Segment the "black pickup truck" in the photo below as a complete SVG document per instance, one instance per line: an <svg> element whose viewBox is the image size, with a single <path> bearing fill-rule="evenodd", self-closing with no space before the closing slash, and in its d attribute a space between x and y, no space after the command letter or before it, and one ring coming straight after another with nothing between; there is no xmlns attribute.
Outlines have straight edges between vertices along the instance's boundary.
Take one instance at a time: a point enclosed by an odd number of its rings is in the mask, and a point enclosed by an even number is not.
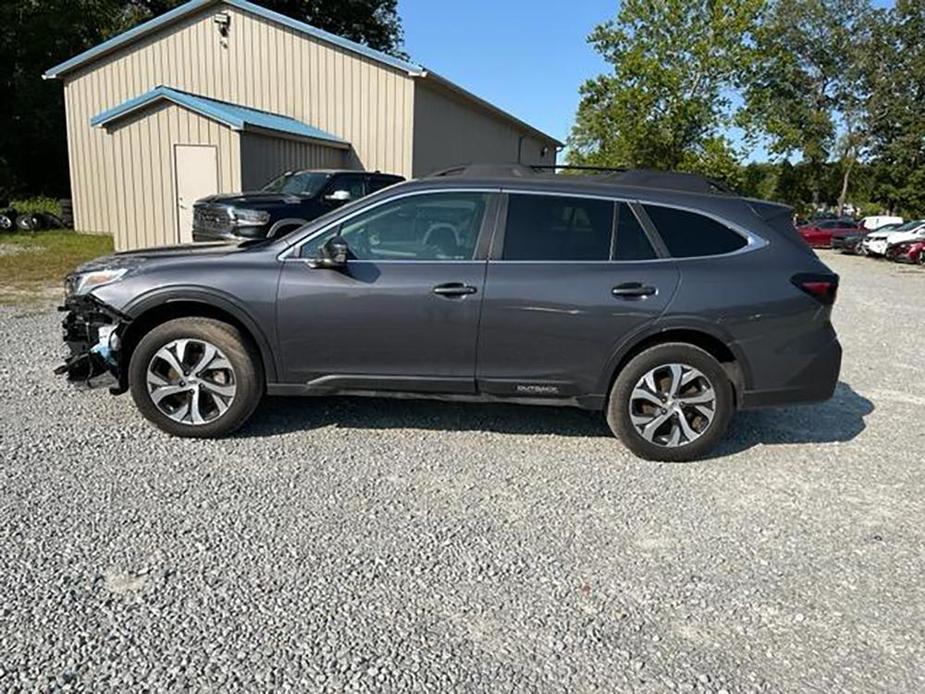
<svg viewBox="0 0 925 694"><path fill-rule="evenodd" d="M270 238L284 236L317 217L339 206L404 180L400 175L346 170L307 170L286 173L273 180L259 191L213 195L197 201L194 206L193 221L193 241L207 241Z"/></svg>

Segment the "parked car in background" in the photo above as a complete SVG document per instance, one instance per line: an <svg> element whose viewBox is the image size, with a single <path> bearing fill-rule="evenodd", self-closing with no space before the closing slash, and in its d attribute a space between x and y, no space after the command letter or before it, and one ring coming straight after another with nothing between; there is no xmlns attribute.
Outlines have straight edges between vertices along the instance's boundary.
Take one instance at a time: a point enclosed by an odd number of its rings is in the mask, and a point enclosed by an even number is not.
<svg viewBox="0 0 925 694"><path fill-rule="evenodd" d="M834 230L832 237L832 248L848 254L859 254L861 243L871 230L860 228L854 229ZM902 224L896 223L894 224L888 224L880 228L879 231L888 231L899 227Z"/></svg>
<svg viewBox="0 0 925 694"><path fill-rule="evenodd" d="M785 205L741 198L691 174L633 171L602 177L542 173L525 166L471 166L388 188L314 221L287 237L247 243L143 250L97 259L67 277L65 335L72 354L58 371L79 384L111 385L115 394L129 389L140 412L158 427L176 436L213 437L230 434L248 419L264 395L368 395L574 406L604 413L613 432L638 456L678 462L705 456L720 442L735 409L798 404L830 399L838 381L842 352L830 319L839 280L797 236Z"/></svg>
<svg viewBox="0 0 925 694"><path fill-rule="evenodd" d="M797 227L798 232L807 244L814 248L832 248L833 233L859 233L859 226L851 219L821 219L812 221L805 225Z"/></svg>
<svg viewBox="0 0 925 694"><path fill-rule="evenodd" d="M882 230L875 231L866 235L861 244L861 253L870 256L885 256L890 246L906 241L913 241L925 237L925 220L913 220L891 230L886 231Z"/></svg>
<svg viewBox="0 0 925 694"><path fill-rule="evenodd" d="M905 241L894 244L887 249L886 256L889 259L898 262L913 263L925 265L925 239Z"/></svg>
<svg viewBox="0 0 925 694"><path fill-rule="evenodd" d="M904 223L904 219L898 216L882 215L863 217L858 224L863 228L869 230L879 230L891 225L898 226Z"/></svg>
<svg viewBox="0 0 925 694"><path fill-rule="evenodd" d="M193 241L239 240L282 237L308 222L336 208L404 180L401 176L381 173L346 170L306 170L285 173L264 186L260 191L214 195L195 202L193 214Z"/></svg>

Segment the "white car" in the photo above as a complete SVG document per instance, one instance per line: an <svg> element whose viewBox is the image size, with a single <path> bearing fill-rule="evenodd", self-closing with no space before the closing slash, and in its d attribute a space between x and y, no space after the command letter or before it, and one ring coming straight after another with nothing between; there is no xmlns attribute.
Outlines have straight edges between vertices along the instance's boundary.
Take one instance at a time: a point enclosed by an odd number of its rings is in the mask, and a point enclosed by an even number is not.
<svg viewBox="0 0 925 694"><path fill-rule="evenodd" d="M890 246L907 241L925 238L925 220L914 220L888 231L874 231L865 236L861 244L861 253L865 255L884 256Z"/></svg>
<svg viewBox="0 0 925 694"><path fill-rule="evenodd" d="M902 217L883 215L876 216L870 216L863 218L860 222L860 226L865 229L872 230L876 230L886 225L897 224L901 225L904 221Z"/></svg>

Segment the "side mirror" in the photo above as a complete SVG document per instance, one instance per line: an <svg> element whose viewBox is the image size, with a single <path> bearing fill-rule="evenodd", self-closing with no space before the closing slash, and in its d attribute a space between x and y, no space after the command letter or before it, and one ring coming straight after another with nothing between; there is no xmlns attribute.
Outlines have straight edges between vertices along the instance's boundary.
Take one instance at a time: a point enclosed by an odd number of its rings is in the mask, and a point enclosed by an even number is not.
<svg viewBox="0 0 925 694"><path fill-rule="evenodd" d="M317 257L310 261L312 267L316 268L337 269L342 269L346 267L349 251L349 246L343 238L339 235L331 238L320 248Z"/></svg>
<svg viewBox="0 0 925 694"><path fill-rule="evenodd" d="M325 196L326 201L334 203L345 203L352 200L352 196L349 190L337 190Z"/></svg>

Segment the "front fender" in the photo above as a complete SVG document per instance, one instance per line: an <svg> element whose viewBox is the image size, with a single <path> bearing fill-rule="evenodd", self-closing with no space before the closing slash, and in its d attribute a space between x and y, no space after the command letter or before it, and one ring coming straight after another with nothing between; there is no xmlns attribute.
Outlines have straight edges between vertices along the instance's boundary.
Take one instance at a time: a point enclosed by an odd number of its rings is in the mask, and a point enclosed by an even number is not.
<svg viewBox="0 0 925 694"><path fill-rule="evenodd" d="M241 323L254 339L260 352L264 367L267 382L275 382L280 371L275 352L266 332L243 304L232 295L217 289L192 285L154 289L135 298L121 310L135 321L152 309L172 303L183 302L199 303L225 312Z"/></svg>

